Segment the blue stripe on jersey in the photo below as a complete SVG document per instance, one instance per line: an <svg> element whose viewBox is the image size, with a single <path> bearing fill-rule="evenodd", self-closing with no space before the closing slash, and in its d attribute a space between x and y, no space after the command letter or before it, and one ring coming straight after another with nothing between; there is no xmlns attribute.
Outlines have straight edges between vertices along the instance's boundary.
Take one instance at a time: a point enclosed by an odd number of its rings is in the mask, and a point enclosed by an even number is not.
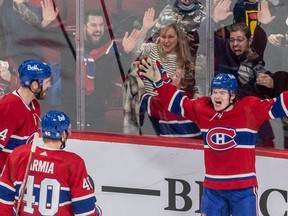
<svg viewBox="0 0 288 216"><path fill-rule="evenodd" d="M148 100L151 96L152 95L144 94L141 99L140 105L141 103L140 108L140 113L143 113L147 111L148 107Z"/></svg>
<svg viewBox="0 0 288 216"><path fill-rule="evenodd" d="M95 210L95 206L96 200L95 196L92 194L89 196L88 196L77 199L77 201L76 202L74 198L72 201L73 211L75 214L81 214L89 212Z"/></svg>
<svg viewBox="0 0 288 216"><path fill-rule="evenodd" d="M60 193L60 197L59 204L61 207L61 204L69 202L71 202L71 199L70 190L65 190L61 189ZM32 194L36 196L37 203L39 200L39 196L40 188L34 188L34 193ZM53 195L51 190L48 190L47 191L47 203L51 202L52 198L52 194ZM48 193L49 191L51 192L49 193Z"/></svg>
<svg viewBox="0 0 288 216"><path fill-rule="evenodd" d="M24 144L26 144L27 140L28 140L27 138L25 139L15 138L11 137L8 142L6 146L5 145L5 149L12 150L16 149L15 148Z"/></svg>
<svg viewBox="0 0 288 216"><path fill-rule="evenodd" d="M256 131L255 133L251 132L237 131L236 136L233 138L235 142L236 142L238 146L240 145L249 146L253 145L254 146L256 142ZM207 145L207 139L206 141L207 135L207 131L203 130L201 130L204 141L204 144ZM229 142L231 139L231 137L226 136L225 139L227 139L226 142Z"/></svg>
<svg viewBox="0 0 288 216"><path fill-rule="evenodd" d="M176 121L178 120L168 121L164 121L160 120L159 122L160 132L162 136L169 135L182 136L180 135L187 136L191 136L189 137L196 136L197 136L201 134L199 129L195 123L190 121L191 120L182 120Z"/></svg>
<svg viewBox="0 0 288 216"><path fill-rule="evenodd" d="M0 187L0 199L1 199L8 202L13 202L15 197L14 198L15 192L15 191L10 189L6 186L3 184L1 184ZM8 193L11 196L7 196Z"/></svg>
<svg viewBox="0 0 288 216"><path fill-rule="evenodd" d="M72 204L73 212L76 214L86 215L90 212L94 212L95 208L96 198L93 193L82 197L74 198L73 197ZM59 206L61 206L66 205L71 203L71 199L70 190L65 190L61 188L60 195ZM34 187L33 192L33 196L35 196L34 204L35 203L39 203L39 196L40 188L38 187ZM51 190L48 190L47 193L46 200L46 204L52 203L52 199L53 195ZM13 195L12 197L8 199L7 198L4 200L8 201L12 201L14 200L14 196ZM16 188L17 194L20 187L20 186L19 182L16 186ZM6 189L4 187L3 192L4 194L5 190L7 191L7 187ZM0 190L2 191L2 189L0 186ZM1 197L1 191L0 193L0 199Z"/></svg>
<svg viewBox="0 0 288 216"><path fill-rule="evenodd" d="M274 118L278 118L288 116L288 111L283 100L283 94L281 94L281 95L277 97L275 102L271 109L271 114Z"/></svg>
<svg viewBox="0 0 288 216"><path fill-rule="evenodd" d="M63 204L64 203L71 202L71 199L70 190L65 190L61 187L60 193L59 197L60 195L59 205ZM35 196L35 203L38 203L39 201L39 197L40 189L39 184L38 186L33 188L33 196ZM52 194L53 195L51 190L47 190L47 203L51 202L52 198ZM17 182L16 186L15 184L16 192L18 195L19 193L19 189L21 185L22 182Z"/></svg>
<svg viewBox="0 0 288 216"><path fill-rule="evenodd" d="M173 97L170 102L171 103L173 103L168 106L169 111L179 114L177 115L183 115L182 110L181 104L182 106L181 99L182 101L183 97L185 97L182 92L178 91L176 91L174 95L173 96Z"/></svg>
<svg viewBox="0 0 288 216"><path fill-rule="evenodd" d="M84 214L91 211L94 211L95 207L96 199L94 195L95 194L89 194L89 195L81 197L75 198L73 198L72 202L73 210L75 214ZM62 206L71 203L71 194L70 190L64 190L62 187L60 193L59 206ZM33 192L33 196L35 196L34 204L39 202L39 198L40 188L38 187L34 187ZM49 203L47 204L52 203L52 197L53 195L51 190L47 190L46 202ZM17 194L21 184L21 182L19 185L19 182L16 186L16 188ZM12 197L13 201L14 197Z"/></svg>

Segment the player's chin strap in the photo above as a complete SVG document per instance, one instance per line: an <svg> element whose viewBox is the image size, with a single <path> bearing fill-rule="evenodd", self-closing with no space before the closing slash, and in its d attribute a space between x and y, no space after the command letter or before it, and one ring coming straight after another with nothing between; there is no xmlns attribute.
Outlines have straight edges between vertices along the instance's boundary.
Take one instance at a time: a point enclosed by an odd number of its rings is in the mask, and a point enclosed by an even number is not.
<svg viewBox="0 0 288 216"><path fill-rule="evenodd" d="M64 140L61 139L60 142L61 140L61 144L60 149L64 149L66 146L66 139Z"/></svg>
<svg viewBox="0 0 288 216"><path fill-rule="evenodd" d="M44 88L40 87L38 89L40 88L40 91L38 92L34 92L31 88L30 86L29 89L35 96L38 100L43 98L41 98L41 97L43 89Z"/></svg>
<svg viewBox="0 0 288 216"><path fill-rule="evenodd" d="M218 112L218 113L222 113L226 110L232 105L233 105L233 102L230 102L225 108L219 111Z"/></svg>
<svg viewBox="0 0 288 216"><path fill-rule="evenodd" d="M65 138L61 138L60 140L61 144L60 149L64 149L66 147L66 143L68 136L68 134Z"/></svg>

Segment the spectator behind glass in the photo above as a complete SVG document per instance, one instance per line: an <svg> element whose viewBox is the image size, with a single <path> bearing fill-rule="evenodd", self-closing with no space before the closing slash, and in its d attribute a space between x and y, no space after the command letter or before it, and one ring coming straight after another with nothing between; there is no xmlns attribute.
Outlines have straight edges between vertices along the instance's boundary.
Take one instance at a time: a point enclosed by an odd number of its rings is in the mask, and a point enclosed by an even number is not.
<svg viewBox="0 0 288 216"><path fill-rule="evenodd" d="M74 153L63 150L71 130L70 120L68 116L63 112L51 110L44 115L41 120L41 129L43 140L43 145L36 145L31 161L31 145L24 145L19 147L8 157L7 162L0 179L0 210L2 215L15 215L15 210L17 215L76 215L101 216L101 209L96 204L96 198L94 194L92 183L87 173L85 162L81 157ZM47 199L52 204L47 207ZM22 190L26 191L23 193L24 199L21 195ZM26 189L24 181L27 180ZM27 167L29 167L28 173L26 174ZM49 187L51 192L46 192ZM40 140L33 140L36 142Z"/></svg>
<svg viewBox="0 0 288 216"><path fill-rule="evenodd" d="M249 43L253 42L252 34L250 33L249 29L240 24L233 24L227 29L230 31L229 36L233 30L233 32L238 30L243 31L242 33L238 32L244 37L237 38L234 34L234 38L227 40L220 39L216 33L215 38L215 47L216 71L228 72L233 74L237 77L242 75L238 74L238 67L242 70L242 72L248 73L249 69L246 70L245 67L250 67L250 71L256 70L261 73L253 73L260 76L253 76L247 74L246 77L249 77L253 80L250 84L254 85L254 89L256 90L256 96L263 98L268 98L275 97L282 93L286 88L285 82L281 82L281 80L286 80L286 73L282 71L278 73L272 73L263 67L264 66L264 62L261 57L257 57L257 55ZM231 13L229 10L229 0L227 0L225 5L219 3L215 8L215 14L214 19L218 21L227 18ZM271 16L270 12L267 8L267 4L264 4L262 0L263 5L261 15L267 18L261 18L262 21L266 19L266 23L270 23L266 26L271 26L274 22L274 16ZM241 91L244 96L250 93L246 93L241 90L239 93L241 98ZM244 84L245 76L243 76L241 84ZM257 82L256 86L253 84L255 81L255 77ZM242 67L241 62L245 63ZM267 67L270 66L266 63ZM242 42L241 39L245 39ZM251 69L251 65L254 70ZM240 68L239 66L236 66L240 64ZM258 66L257 61L259 64Z"/></svg>
<svg viewBox="0 0 288 216"><path fill-rule="evenodd" d="M255 96L264 99L273 97L273 84L272 73L264 68L264 62L261 56L256 53L254 49L250 48L253 38L249 27L244 23L238 22L240 23L234 23L228 28L230 37L227 39L218 37L215 33L214 45L215 59L215 74L222 73L228 73L232 74L236 77L239 86L238 93L238 97L241 98L247 96ZM270 123L267 121L259 131L258 136L258 142L256 143L266 146L274 146L273 140L274 136ZM218 3L215 9L213 19L218 22L223 19L225 19L232 13L229 11L230 1L223 0L229 3L224 4L223 2ZM261 75L261 82L257 82L258 75Z"/></svg>
<svg viewBox="0 0 288 216"><path fill-rule="evenodd" d="M121 77L121 68L118 67L117 52L120 57L121 54L121 64L128 57L122 53L119 44L119 38L115 38L115 44L109 35L105 23L105 19L101 9L92 8L85 11L84 18L84 66L85 106L85 130L122 132L123 113L120 114L112 119L114 121L110 127L107 124L111 118L107 112L110 106L113 93L121 91L122 82ZM62 89L63 108L68 112L71 117L72 127L76 126L76 83L80 82L76 79L75 66L72 59L64 53L63 59L63 63L64 70L62 70L63 76L62 80L63 84ZM122 25L114 28L116 29L122 27ZM122 96L117 99L122 101Z"/></svg>
<svg viewBox="0 0 288 216"><path fill-rule="evenodd" d="M134 29L129 35L127 31L122 43L124 51L128 53L132 51L138 58L150 57L154 63L157 59L163 66L169 76L175 72L177 68L184 68L185 65L194 67L194 66L191 60L191 56L187 42L186 36L176 23L173 23L167 26L162 26L159 30L159 39L156 44L151 42L147 43L144 42L147 33L155 24L156 20L154 19L155 13L154 8L150 8L144 13L142 29L138 30ZM131 64L131 69L124 84L124 133L130 133L137 134L141 133L141 127L143 123L143 115L140 111L140 101L144 93L148 93L152 95L156 94L153 90L152 84L147 81L143 81L138 77L137 72L138 71L137 62ZM158 120L151 119L154 128L158 128Z"/></svg>
<svg viewBox="0 0 288 216"><path fill-rule="evenodd" d="M263 29L261 24L267 24L271 22L275 17L271 16L268 5L268 2L265 0L263 0L259 5L258 0L237 0L233 8L233 23L244 23L248 26L253 37L253 42L252 40L251 46L257 53L259 55L263 58L267 42L267 35ZM219 28L218 31L219 36L221 36L225 38L229 38L229 32L226 25L224 28ZM230 0L226 0L222 1L219 1L215 4L218 10L218 6L230 6L231 2ZM221 18L221 22L214 18L217 28L221 24L223 20Z"/></svg>
<svg viewBox="0 0 288 216"><path fill-rule="evenodd" d="M166 26L172 23L176 23L184 32L186 34L191 54L194 65L195 64L200 41L198 30L201 24L206 18L206 10L204 6L200 1L196 0L178 0L174 1L170 0L172 1L168 1L168 5L163 9L158 17L155 25L152 29L152 39L155 43L159 38L158 30L162 26ZM205 26L205 22L203 25Z"/></svg>
<svg viewBox="0 0 288 216"><path fill-rule="evenodd" d="M48 90L51 86L51 71L49 66L42 62L34 60L25 60L20 66L18 70L19 74L19 78L21 85L18 89L5 95L0 101L0 171L1 173L8 155L17 147L31 142L30 137L35 132L39 130L40 107L38 100L44 99Z"/></svg>
<svg viewBox="0 0 288 216"><path fill-rule="evenodd" d="M54 7L52 0L47 0L41 1L41 6L40 8L33 5L28 1L24 0L4 0L2 7L2 12L3 12L1 20L4 32L5 54L5 60L9 61L9 66L18 68L18 67L24 60L29 59L42 60L43 58L41 39L42 34L41 29L47 26L54 20L55 20L58 14L58 9Z"/></svg>
<svg viewBox="0 0 288 216"><path fill-rule="evenodd" d="M199 129L195 123L182 117L171 112L166 109L162 104L159 97L157 95L153 95L146 93L142 96L141 105L141 113L147 112L149 117L151 116L159 120L159 127L157 130L160 136L169 137L186 137L200 138L201 133ZM176 86L178 90L182 90L185 95L191 99L196 98L195 94L195 85L193 77L193 73L189 67L184 68L177 68L176 70L170 77L172 85ZM153 64L153 62L150 62L150 58L148 63Z"/></svg>
<svg viewBox="0 0 288 216"><path fill-rule="evenodd" d="M16 90L19 86L19 81L17 76L15 76L16 74L14 70L12 73L11 73L9 69L9 65L8 61L4 61L0 60L0 101L4 95L11 91Z"/></svg>
<svg viewBox="0 0 288 216"><path fill-rule="evenodd" d="M0 68L0 99L5 94L18 88L20 84L18 77L17 69L23 61L28 59L43 60L42 45L40 41L42 36L41 29L48 26L55 19L58 14L58 9L54 7L52 0L47 0L41 1L41 6L37 7L24 0L4 0L0 2L1 24L1 34L0 35L1 39L0 43L1 53L1 58L2 60Z"/></svg>
<svg viewBox="0 0 288 216"><path fill-rule="evenodd" d="M243 23L235 23L228 27L231 36L227 39L223 39L215 36L215 51L216 63L215 67L216 69L215 74L222 72L233 74L237 79L239 84L238 97L242 97L252 95L262 98L266 98L271 96L271 89L264 86L256 85L256 80L258 73L265 73L271 75L271 72L267 71L264 67L264 63L262 59L251 47L252 38L249 27ZM270 75L269 83L272 83L273 81Z"/></svg>
<svg viewBox="0 0 288 216"><path fill-rule="evenodd" d="M265 31L267 32L268 38L267 50L264 57L266 64L267 68L273 72L273 82L274 86L273 90L274 96L277 96L284 91L288 89L288 60L287 62L288 54L288 17L287 13L288 9L288 5L287 1L281 0L269 0L271 3L271 14L277 17L273 21L264 27ZM284 143L286 148L288 147L288 143L287 130L288 129L287 118L283 118L282 121L285 124L277 124L280 129L276 131L281 131L282 128L284 128ZM282 137L281 134L276 137ZM279 146L281 148L283 147Z"/></svg>
<svg viewBox="0 0 288 216"><path fill-rule="evenodd" d="M272 72L281 71L288 71L288 60L287 62L288 54L288 17L287 13L288 9L288 2L284 0L275 1L271 1L273 5L271 8L271 13L277 17L268 25L264 27L266 31L268 36L268 49L265 56L265 61L267 65Z"/></svg>

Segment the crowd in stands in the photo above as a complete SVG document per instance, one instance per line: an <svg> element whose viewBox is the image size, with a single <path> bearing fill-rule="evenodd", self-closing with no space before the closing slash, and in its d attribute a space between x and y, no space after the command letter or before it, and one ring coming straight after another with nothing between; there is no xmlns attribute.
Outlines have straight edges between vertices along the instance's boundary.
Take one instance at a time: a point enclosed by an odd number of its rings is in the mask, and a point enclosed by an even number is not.
<svg viewBox="0 0 288 216"><path fill-rule="evenodd" d="M188 123L177 116L161 109L161 104L157 104L157 95L148 81L139 77L138 61L149 56L154 61L159 60L169 77L175 77L181 71L185 71L178 86L193 99L209 93L200 78L208 79L211 74L228 73L234 75L238 81L238 98L251 95L264 99L269 99L280 95L287 87L287 70L288 18L286 14L287 4L284 0L213 0L213 14L209 14L206 10L208 2L203 0L171 0L164 2L152 0L148 2L111 1L111 3L87 1L84 6L85 10L77 14L83 17L81 26L71 14L77 12L76 4L68 0L63 1L51 0L40 1L36 0L0 0L1 21L0 30L0 97L18 88L20 84L18 77L18 67L24 60L31 59L46 62L51 68L52 87L47 93L47 99L41 102L44 111L54 108L65 110L70 117L72 128L91 131L101 131L134 134L153 134L163 136L182 136L193 137L199 134L199 129L192 123L191 131L179 133L184 122L183 131ZM259 131L257 145L276 147L275 141L285 146L285 130L287 120L284 118L276 123L272 120L265 122ZM208 40L206 33L207 15L212 17L214 29L214 71L206 71L206 63L201 63L201 57L210 55L205 47ZM79 24L83 31L79 30Z"/></svg>
<svg viewBox="0 0 288 216"><path fill-rule="evenodd" d="M203 0L134 1L85 1L84 10L80 10L74 0L0 0L0 172L0 210L6 214L31 212L37 215L68 214L102 215L101 210L96 204L91 178L86 171L84 160L77 155L62 151L72 128L78 130L107 132L191 139L202 139L204 146L205 175L201 208L201 213L206 215L257 215L257 180L255 172L255 146L283 148L288 148L287 92L288 88L288 3L283 0L215 0L211 2ZM59 189L67 200L60 200L53 195L61 205L42 209L41 183L52 173L53 190ZM34 179L37 184L37 200L23 202L26 193L33 191L25 187L34 187ZM41 125L44 146L35 148L33 140ZM46 167L43 176L37 169L37 165L30 166L31 161L50 160L42 164ZM213 67L207 72L208 61L200 63L203 57L213 61ZM212 80L207 90L200 77ZM62 155L73 158L73 163L58 159ZM65 173L55 168L54 174L54 162L65 168ZM38 204L28 210L26 205L31 202ZM205 10L207 5L213 8L213 12ZM68 189L63 191L60 182ZM41 113L45 113L40 125Z"/></svg>

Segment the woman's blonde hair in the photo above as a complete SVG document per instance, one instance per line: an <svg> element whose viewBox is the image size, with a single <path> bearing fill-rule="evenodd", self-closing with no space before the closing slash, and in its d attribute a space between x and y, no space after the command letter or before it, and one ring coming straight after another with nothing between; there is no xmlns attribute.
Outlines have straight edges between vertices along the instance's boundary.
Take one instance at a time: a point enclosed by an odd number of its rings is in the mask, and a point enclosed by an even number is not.
<svg viewBox="0 0 288 216"><path fill-rule="evenodd" d="M191 65L192 63L192 58L187 40L186 35L183 31L176 23L173 23L166 26L162 26L159 30L159 35L160 37L160 32L161 30L165 30L168 31L168 29L172 28L175 30L177 37L178 41L176 49L176 66L180 68L184 68L188 65ZM165 62L166 60L167 53L164 52L159 41L161 40L158 40L157 47L158 51L161 61Z"/></svg>
<svg viewBox="0 0 288 216"><path fill-rule="evenodd" d="M159 36L161 30L165 30L168 31L168 29L173 28L175 31L178 39L178 43L176 47L176 68L180 68L185 70L185 74L181 80L180 84L181 86L180 88L190 93L194 93L195 81L195 66L193 62L189 46L186 35L183 31L176 23L172 23L159 29ZM164 52L159 42L160 41L159 39L157 46L158 51L161 61L165 62L166 60L167 53Z"/></svg>

